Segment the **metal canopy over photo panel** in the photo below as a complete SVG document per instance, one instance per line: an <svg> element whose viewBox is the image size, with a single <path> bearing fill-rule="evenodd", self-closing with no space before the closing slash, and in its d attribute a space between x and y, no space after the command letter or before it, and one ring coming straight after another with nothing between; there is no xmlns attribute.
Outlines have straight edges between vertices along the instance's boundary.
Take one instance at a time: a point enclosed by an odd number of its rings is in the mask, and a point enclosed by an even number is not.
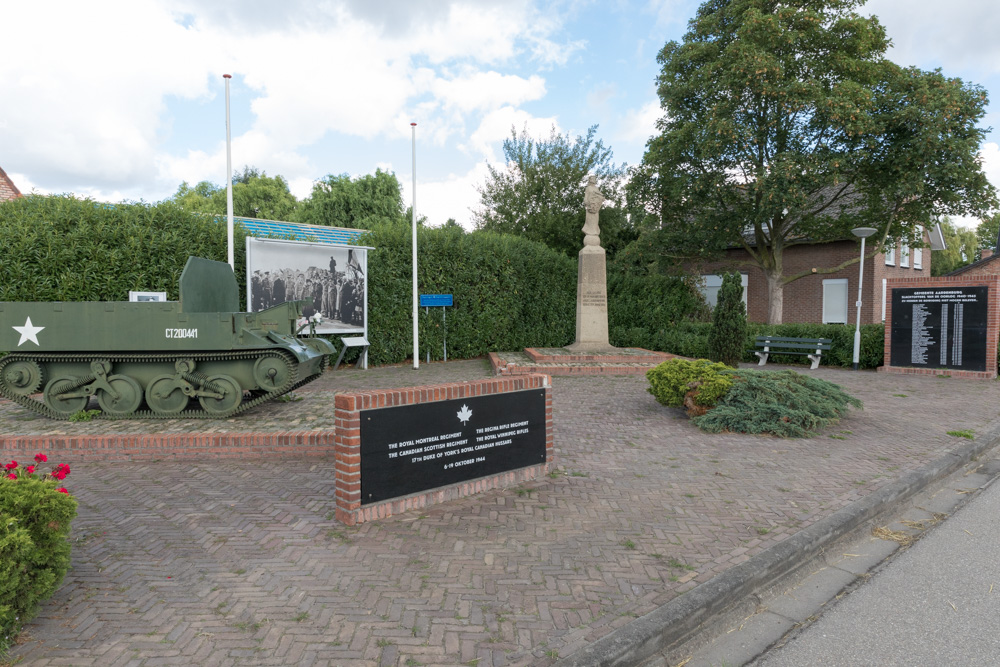
<svg viewBox="0 0 1000 667"><path fill-rule="evenodd" d="M543 388L475 397L361 411L360 447L361 451L361 504L365 505L525 467L544 464L546 460L545 393Z"/></svg>
<svg viewBox="0 0 1000 667"><path fill-rule="evenodd" d="M247 237L247 309L254 313L287 301L306 300L311 302L303 309L306 317L319 312L323 320L315 328L318 334L366 333L367 326L367 247Z"/></svg>
<svg viewBox="0 0 1000 667"><path fill-rule="evenodd" d="M986 371L987 360L988 286L963 286L942 288L893 288L892 293L892 315L890 345L890 366L957 369L971 371Z"/></svg>

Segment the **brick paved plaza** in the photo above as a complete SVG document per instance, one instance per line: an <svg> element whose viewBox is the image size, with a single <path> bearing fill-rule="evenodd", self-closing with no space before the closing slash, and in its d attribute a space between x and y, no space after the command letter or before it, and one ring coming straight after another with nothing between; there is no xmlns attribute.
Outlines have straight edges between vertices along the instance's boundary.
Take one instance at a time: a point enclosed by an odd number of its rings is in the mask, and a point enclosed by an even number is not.
<svg viewBox="0 0 1000 667"><path fill-rule="evenodd" d="M557 473L539 481L349 528L333 520L333 457L100 463L67 461L74 470L66 485L81 503L73 528L73 566L61 588L29 626L9 657L23 665L546 665L577 650L883 485L967 442L945 433L968 428L980 435L999 423L1000 385L994 382L880 374L825 368L806 372L842 385L866 404L817 438L798 440L702 433L678 410L663 408L647 393L643 376L553 377ZM484 359L424 365L338 371L299 391L302 401L270 404L237 420L53 423L0 400L0 419L6 434L254 431L331 428L334 391L458 381L490 376Z"/></svg>

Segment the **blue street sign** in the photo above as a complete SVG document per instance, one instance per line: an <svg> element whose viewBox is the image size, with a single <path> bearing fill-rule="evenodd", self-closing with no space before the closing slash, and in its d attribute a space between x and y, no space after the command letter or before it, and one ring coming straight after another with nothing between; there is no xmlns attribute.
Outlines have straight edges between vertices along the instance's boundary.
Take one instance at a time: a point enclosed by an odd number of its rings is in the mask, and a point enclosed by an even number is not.
<svg viewBox="0 0 1000 667"><path fill-rule="evenodd" d="M453 306L453 294L421 294L419 297L419 307L438 307Z"/></svg>

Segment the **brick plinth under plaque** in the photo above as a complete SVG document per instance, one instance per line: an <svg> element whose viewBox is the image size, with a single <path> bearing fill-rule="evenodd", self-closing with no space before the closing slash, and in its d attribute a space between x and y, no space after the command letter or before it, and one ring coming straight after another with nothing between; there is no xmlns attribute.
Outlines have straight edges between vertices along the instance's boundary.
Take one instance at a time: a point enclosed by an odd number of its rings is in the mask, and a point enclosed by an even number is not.
<svg viewBox="0 0 1000 667"><path fill-rule="evenodd" d="M535 479L547 473L553 460L551 385L548 375L538 374L467 382L340 394L335 397L336 439L335 443L337 519L349 525L386 517L405 511Z"/></svg>
<svg viewBox="0 0 1000 667"><path fill-rule="evenodd" d="M879 373L938 375L970 379L995 379L997 375L997 352L1000 329L1000 276L964 276L900 279L887 281L884 351L885 365L878 368Z"/></svg>

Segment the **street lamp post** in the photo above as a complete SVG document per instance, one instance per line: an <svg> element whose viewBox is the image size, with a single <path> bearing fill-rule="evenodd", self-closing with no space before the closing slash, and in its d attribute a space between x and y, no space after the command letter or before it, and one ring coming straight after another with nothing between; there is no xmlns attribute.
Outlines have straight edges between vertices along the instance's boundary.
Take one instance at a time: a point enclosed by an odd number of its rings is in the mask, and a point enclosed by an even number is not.
<svg viewBox="0 0 1000 667"><path fill-rule="evenodd" d="M864 227L859 227L851 230L852 234L861 239L861 252L859 268L859 273L858 296L856 303L856 329L854 338L853 359L853 369L858 371L859 367L861 337L860 328L860 322L862 299L862 292L865 254L865 239L878 231L874 228Z"/></svg>

